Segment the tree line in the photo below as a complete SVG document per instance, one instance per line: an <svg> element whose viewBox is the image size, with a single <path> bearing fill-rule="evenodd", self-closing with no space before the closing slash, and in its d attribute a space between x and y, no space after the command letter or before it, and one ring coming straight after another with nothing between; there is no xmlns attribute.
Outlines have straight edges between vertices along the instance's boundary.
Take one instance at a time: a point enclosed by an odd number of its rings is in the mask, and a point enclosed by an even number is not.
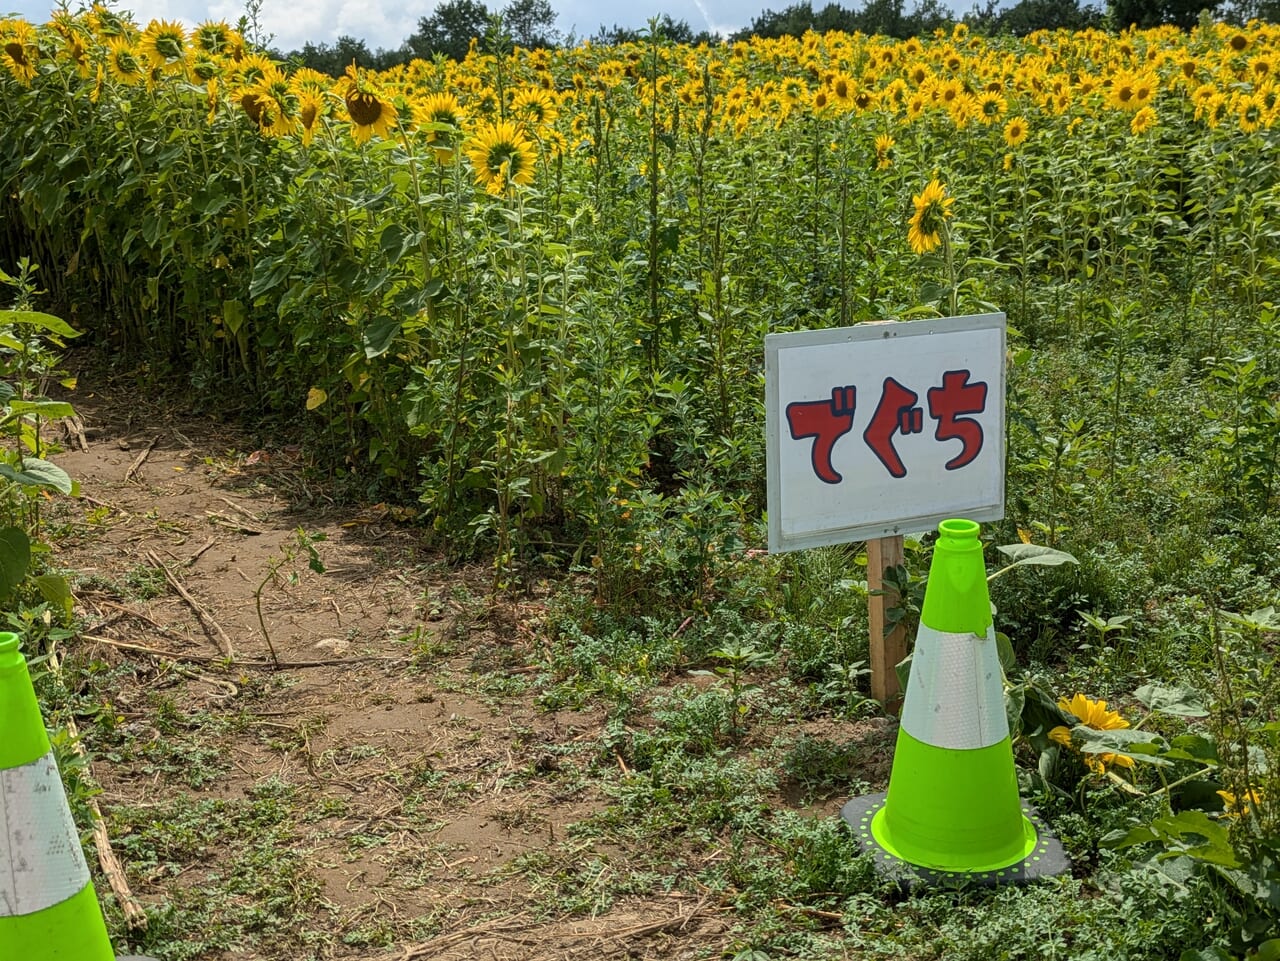
<svg viewBox="0 0 1280 961"><path fill-rule="evenodd" d="M1251 19L1280 20L1280 0L1106 0L1101 5L1077 0L1022 0L1006 8L1003 0L986 0L958 19L938 0L916 0L908 12L904 0L869 0L862 6L847 7L831 2L816 10L810 0L802 0L777 11L766 9L746 27L725 37L694 29L686 22L664 14L654 22L655 31L668 41L694 44L801 35L808 31L846 31L904 39L963 22L974 32L986 35L1009 34L1022 36L1041 29L1123 29L1133 24L1143 29L1168 24L1190 30L1205 11L1211 17L1242 23ZM336 76L351 64L381 70L416 59L464 58L472 44L488 36L498 23L508 42L529 49L574 45L584 40L605 46L644 39L649 29L601 25L593 35L580 37L557 30L557 15L547 0L515 0L494 11L479 0L446 0L418 21L417 28L398 48L370 50L364 40L342 35L333 43L311 43L278 57Z"/></svg>

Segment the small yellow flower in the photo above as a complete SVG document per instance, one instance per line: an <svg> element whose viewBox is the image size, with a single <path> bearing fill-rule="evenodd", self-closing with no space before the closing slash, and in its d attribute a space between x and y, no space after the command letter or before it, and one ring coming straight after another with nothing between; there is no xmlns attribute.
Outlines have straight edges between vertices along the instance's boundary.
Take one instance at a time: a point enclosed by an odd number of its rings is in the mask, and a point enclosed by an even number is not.
<svg viewBox="0 0 1280 961"><path fill-rule="evenodd" d="M1215 792L1223 799L1224 815L1233 818L1238 818L1253 812L1258 808L1261 803L1263 795L1259 789L1250 789L1239 798L1233 792L1219 790Z"/></svg>

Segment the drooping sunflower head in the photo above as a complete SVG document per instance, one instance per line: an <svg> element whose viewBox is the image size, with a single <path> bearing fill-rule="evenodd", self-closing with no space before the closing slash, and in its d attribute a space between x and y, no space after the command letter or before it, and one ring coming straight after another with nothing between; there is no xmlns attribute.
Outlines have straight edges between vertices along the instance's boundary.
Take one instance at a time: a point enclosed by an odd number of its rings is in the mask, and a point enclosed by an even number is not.
<svg viewBox="0 0 1280 961"><path fill-rule="evenodd" d="M80 21L63 11L55 13L50 23L59 36L59 43L56 54L57 59L71 64L81 78L88 79L93 73L91 50L92 43L90 38L83 30Z"/></svg>
<svg viewBox="0 0 1280 961"><path fill-rule="evenodd" d="M1256 93L1240 96L1236 103L1236 108L1239 129L1245 133L1254 133L1263 127L1267 120L1266 106L1263 97Z"/></svg>
<svg viewBox="0 0 1280 961"><path fill-rule="evenodd" d="M1011 148L1015 148L1021 145L1026 141L1029 134L1029 127L1027 122L1021 115L1010 119L1004 127L1003 136L1006 144Z"/></svg>
<svg viewBox="0 0 1280 961"><path fill-rule="evenodd" d="M13 19L0 21L0 62L22 85L29 85L35 75L38 53L34 28L24 20Z"/></svg>
<svg viewBox="0 0 1280 961"><path fill-rule="evenodd" d="M913 251L919 255L927 254L941 244L943 232L946 228L946 222L952 215L951 209L955 199L947 195L945 185L935 178L931 180L921 193L913 197L914 212L909 222L908 241Z"/></svg>
<svg viewBox="0 0 1280 961"><path fill-rule="evenodd" d="M193 84L207 84L212 80L221 75L223 67L220 60L210 55L193 50L187 60L187 69L188 77Z"/></svg>
<svg viewBox="0 0 1280 961"><path fill-rule="evenodd" d="M142 34L139 46L153 67L161 69L166 74L179 72L184 68L187 49L185 28L179 23L153 19Z"/></svg>
<svg viewBox="0 0 1280 961"><path fill-rule="evenodd" d="M876 137L874 144L876 159L876 169L881 170L889 169L893 162L893 149L896 143L893 137L886 134L881 134Z"/></svg>
<svg viewBox="0 0 1280 961"><path fill-rule="evenodd" d="M109 74L118 82L127 86L142 84L149 75L149 67L138 46L124 37L116 37L108 41L107 56L107 66Z"/></svg>
<svg viewBox="0 0 1280 961"><path fill-rule="evenodd" d="M241 85L249 86L261 80L268 70L274 68L273 62L267 57L261 54L254 53L246 56L235 62L235 67L233 73L233 79Z"/></svg>
<svg viewBox="0 0 1280 961"><path fill-rule="evenodd" d="M532 183L535 175L536 155L533 145L526 137L520 127L508 120L483 125L468 142L465 151L472 164L477 182L493 195L501 195L516 186L525 186Z"/></svg>
<svg viewBox="0 0 1280 961"><path fill-rule="evenodd" d="M436 93L427 97L416 106L414 112L415 122L425 130L426 139L441 162L446 163L452 160L461 141L461 130L464 120L464 114L456 98L451 93Z"/></svg>
<svg viewBox="0 0 1280 961"><path fill-rule="evenodd" d="M327 111L327 101L323 96L308 90L303 90L297 94L298 110L298 119L302 132L302 140L304 144L310 144L314 135L315 130L322 125L324 117Z"/></svg>
<svg viewBox="0 0 1280 961"><path fill-rule="evenodd" d="M343 100L352 125L352 137L359 145L367 142L374 133L384 139L389 137L392 129L399 121L398 112L391 100L374 83L367 73L352 63L334 89Z"/></svg>

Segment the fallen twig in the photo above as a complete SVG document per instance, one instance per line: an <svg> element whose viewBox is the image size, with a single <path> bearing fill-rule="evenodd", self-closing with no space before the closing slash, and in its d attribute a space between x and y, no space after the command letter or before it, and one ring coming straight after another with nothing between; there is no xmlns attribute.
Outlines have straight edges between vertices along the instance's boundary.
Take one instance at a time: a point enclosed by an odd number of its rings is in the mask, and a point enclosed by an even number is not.
<svg viewBox="0 0 1280 961"><path fill-rule="evenodd" d="M230 639L217 621L185 588L177 577L154 551L147 551L147 557L152 565L161 569L170 586L187 602L207 630L212 630L220 642L219 648L228 660L233 660L234 656Z"/></svg>
<svg viewBox="0 0 1280 961"><path fill-rule="evenodd" d="M205 544L189 556L183 563L183 567L189 567L195 563L201 555L213 547L216 542L216 538L210 538Z"/></svg>
<svg viewBox="0 0 1280 961"><path fill-rule="evenodd" d="M258 515L230 499L224 496L218 495L218 499L225 503L233 509L248 518L256 524L263 524L263 519Z"/></svg>
<svg viewBox="0 0 1280 961"><path fill-rule="evenodd" d="M170 651L102 636L82 632L79 636L85 640L118 648L122 650L139 653L166 660L210 665L228 663L228 659L214 656ZM404 663L406 658L385 656L356 657L301 661L281 661L278 669L301 669L367 663ZM276 670L278 665L268 660L235 660L234 667L238 670Z"/></svg>
<svg viewBox="0 0 1280 961"><path fill-rule="evenodd" d="M160 439L162 435L155 435L147 446L134 460L126 471L122 482L127 483L131 480L148 457Z"/></svg>
<svg viewBox="0 0 1280 961"><path fill-rule="evenodd" d="M244 522L231 517L222 512L205 510L205 513L211 523L220 526L226 527L234 531L251 535L261 535L267 532L263 529L252 526Z"/></svg>

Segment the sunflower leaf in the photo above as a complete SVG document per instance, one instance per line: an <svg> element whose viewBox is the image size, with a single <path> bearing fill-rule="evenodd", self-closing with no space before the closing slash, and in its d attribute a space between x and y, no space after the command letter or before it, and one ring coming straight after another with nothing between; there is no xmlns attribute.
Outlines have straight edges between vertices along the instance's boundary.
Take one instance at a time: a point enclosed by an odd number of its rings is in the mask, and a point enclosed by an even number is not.
<svg viewBox="0 0 1280 961"><path fill-rule="evenodd" d="M63 469L48 461L40 458L23 458L20 470L15 469L11 464L0 463L0 476L27 487L50 488L65 494L72 494L73 484L69 476Z"/></svg>
<svg viewBox="0 0 1280 961"><path fill-rule="evenodd" d="M1039 545L1018 543L1014 544L997 546L997 550L1004 554L1013 560L1013 566L1031 565L1046 566L1057 566L1068 563L1079 564L1078 560L1070 553Z"/></svg>
<svg viewBox="0 0 1280 961"><path fill-rule="evenodd" d="M16 324L22 326L37 327L65 337L76 337L81 334L58 317L38 311L12 310L0 310L0 324Z"/></svg>
<svg viewBox="0 0 1280 961"><path fill-rule="evenodd" d="M1182 717L1206 717L1208 712L1203 705L1200 693L1192 687L1185 685L1169 686L1151 683L1144 685L1134 692L1137 699L1152 711Z"/></svg>

